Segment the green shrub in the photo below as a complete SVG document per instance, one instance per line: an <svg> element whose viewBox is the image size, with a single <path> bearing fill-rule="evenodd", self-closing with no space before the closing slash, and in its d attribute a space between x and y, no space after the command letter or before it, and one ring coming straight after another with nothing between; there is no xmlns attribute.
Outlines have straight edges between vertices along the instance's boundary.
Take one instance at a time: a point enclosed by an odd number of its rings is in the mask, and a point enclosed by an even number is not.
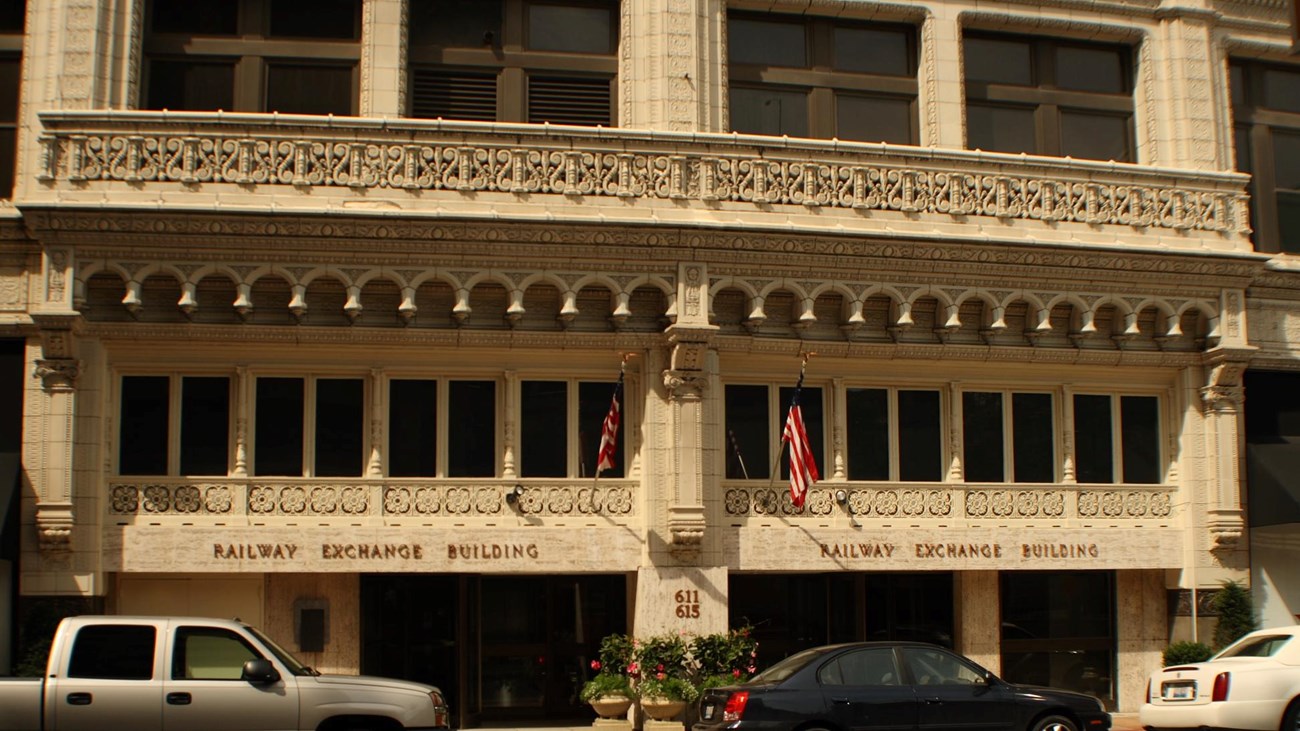
<svg viewBox="0 0 1300 731"><path fill-rule="evenodd" d="M609 672L600 672L584 684L580 692L580 699L585 702L589 702L598 698L612 696L619 696L631 699L635 696L629 679L625 674Z"/></svg>
<svg viewBox="0 0 1300 731"><path fill-rule="evenodd" d="M593 662L593 668L602 672L626 675L632 672L633 665L636 661L636 647L632 638L624 634L611 634L602 639L598 664Z"/></svg>
<svg viewBox="0 0 1300 731"><path fill-rule="evenodd" d="M1164 667L1203 662L1209 659L1213 654L1212 648L1204 643L1187 641L1180 641L1170 645L1163 651L1162 660Z"/></svg>
<svg viewBox="0 0 1300 731"><path fill-rule="evenodd" d="M637 648L636 657L639 672L643 678L652 678L658 675L676 678L685 677L688 673L688 646L683 636L676 634L662 634L643 639Z"/></svg>
<svg viewBox="0 0 1300 731"><path fill-rule="evenodd" d="M690 645L690 653L696 665L696 673L700 679L699 685L704 688L741 682L754 673L757 654L757 643L752 637L750 627L741 627L728 632L699 636L693 639Z"/></svg>
<svg viewBox="0 0 1300 731"><path fill-rule="evenodd" d="M1218 619L1213 638L1215 647L1221 649L1234 642L1241 637L1258 628L1258 621L1255 616L1252 596L1248 589L1237 581L1225 581L1211 601L1211 605L1218 614Z"/></svg>
<svg viewBox="0 0 1300 731"><path fill-rule="evenodd" d="M693 702L699 698L699 691L692 683L682 678L669 676L657 677L661 674L649 674L640 680L637 689L641 698L662 698L672 701L684 701L688 703Z"/></svg>

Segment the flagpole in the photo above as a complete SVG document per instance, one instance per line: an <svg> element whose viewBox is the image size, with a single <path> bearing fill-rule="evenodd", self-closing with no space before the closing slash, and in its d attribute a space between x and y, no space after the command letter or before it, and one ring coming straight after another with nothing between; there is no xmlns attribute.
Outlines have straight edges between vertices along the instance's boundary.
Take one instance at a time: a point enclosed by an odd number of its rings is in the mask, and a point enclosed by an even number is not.
<svg viewBox="0 0 1300 731"><path fill-rule="evenodd" d="M637 354L633 352L625 352L621 354L620 371L620 375L612 398L612 402L618 399L621 391L624 391L625 381L625 373L628 360ZM593 493L592 498L594 501L594 490L598 483L601 471L600 466L601 451L598 450L597 458L598 460L594 470L593 483ZM617 405L620 413L619 420L621 421L622 404ZM602 436L604 431L602 426Z"/></svg>
<svg viewBox="0 0 1300 731"><path fill-rule="evenodd" d="M813 352L800 351L801 364L799 375L791 401L790 407L797 405L799 396L805 377L807 364L810 357L817 355ZM781 446L774 460L770 475L769 489L774 487L777 474L779 474L779 467L780 461L785 452L788 441L785 437L783 427L782 434Z"/></svg>

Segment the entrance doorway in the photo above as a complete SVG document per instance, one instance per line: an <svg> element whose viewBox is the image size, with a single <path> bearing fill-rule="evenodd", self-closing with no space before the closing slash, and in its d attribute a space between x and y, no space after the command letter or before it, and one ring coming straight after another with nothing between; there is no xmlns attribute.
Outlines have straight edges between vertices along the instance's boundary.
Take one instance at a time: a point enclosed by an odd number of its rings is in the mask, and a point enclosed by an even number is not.
<svg viewBox="0 0 1300 731"><path fill-rule="evenodd" d="M628 631L626 576L495 576L369 575L361 577L361 672L437 684L451 699L454 726L466 728L493 721L590 720L593 716L589 706L578 699L578 691L593 672L589 663L599 655L600 641L608 634Z"/></svg>

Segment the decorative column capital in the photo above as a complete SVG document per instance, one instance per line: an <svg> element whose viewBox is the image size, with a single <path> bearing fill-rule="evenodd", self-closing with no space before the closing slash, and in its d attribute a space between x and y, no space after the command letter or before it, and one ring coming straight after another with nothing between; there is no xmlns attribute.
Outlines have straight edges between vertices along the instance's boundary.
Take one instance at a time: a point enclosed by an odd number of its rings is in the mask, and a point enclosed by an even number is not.
<svg viewBox="0 0 1300 731"><path fill-rule="evenodd" d="M1207 406L1217 411L1237 411L1244 401L1243 376L1257 348L1252 347L1234 348L1220 347L1205 353L1206 377L1206 384L1201 390L1202 399Z"/></svg>
<svg viewBox="0 0 1300 731"><path fill-rule="evenodd" d="M663 382L673 400L681 401L701 401L709 380L702 372L694 372L671 370L665 370L663 374Z"/></svg>
<svg viewBox="0 0 1300 731"><path fill-rule="evenodd" d="M36 519L39 547L42 552L57 553L70 551L72 547L72 534L74 519L71 502L42 502L37 505Z"/></svg>
<svg viewBox="0 0 1300 731"><path fill-rule="evenodd" d="M59 358L55 359L37 359L33 375L41 379L43 388L48 392L75 391L76 383L81 371L80 361L69 358Z"/></svg>
<svg viewBox="0 0 1300 731"><path fill-rule="evenodd" d="M1209 511L1207 526L1214 544L1212 550L1229 550L1236 547L1244 533L1244 518L1241 510L1235 509L1218 509Z"/></svg>

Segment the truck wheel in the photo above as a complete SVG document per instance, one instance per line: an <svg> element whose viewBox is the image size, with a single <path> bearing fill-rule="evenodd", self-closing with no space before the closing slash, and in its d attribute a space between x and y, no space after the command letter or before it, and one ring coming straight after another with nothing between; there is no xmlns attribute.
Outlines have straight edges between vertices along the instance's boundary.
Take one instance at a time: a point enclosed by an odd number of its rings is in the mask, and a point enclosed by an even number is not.
<svg viewBox="0 0 1300 731"><path fill-rule="evenodd" d="M1055 716L1048 716L1038 720L1032 727L1032 731L1078 731L1077 727L1073 721L1066 717L1053 715Z"/></svg>
<svg viewBox="0 0 1300 731"><path fill-rule="evenodd" d="M1300 697L1292 701L1284 714L1281 726L1281 731L1300 731Z"/></svg>

